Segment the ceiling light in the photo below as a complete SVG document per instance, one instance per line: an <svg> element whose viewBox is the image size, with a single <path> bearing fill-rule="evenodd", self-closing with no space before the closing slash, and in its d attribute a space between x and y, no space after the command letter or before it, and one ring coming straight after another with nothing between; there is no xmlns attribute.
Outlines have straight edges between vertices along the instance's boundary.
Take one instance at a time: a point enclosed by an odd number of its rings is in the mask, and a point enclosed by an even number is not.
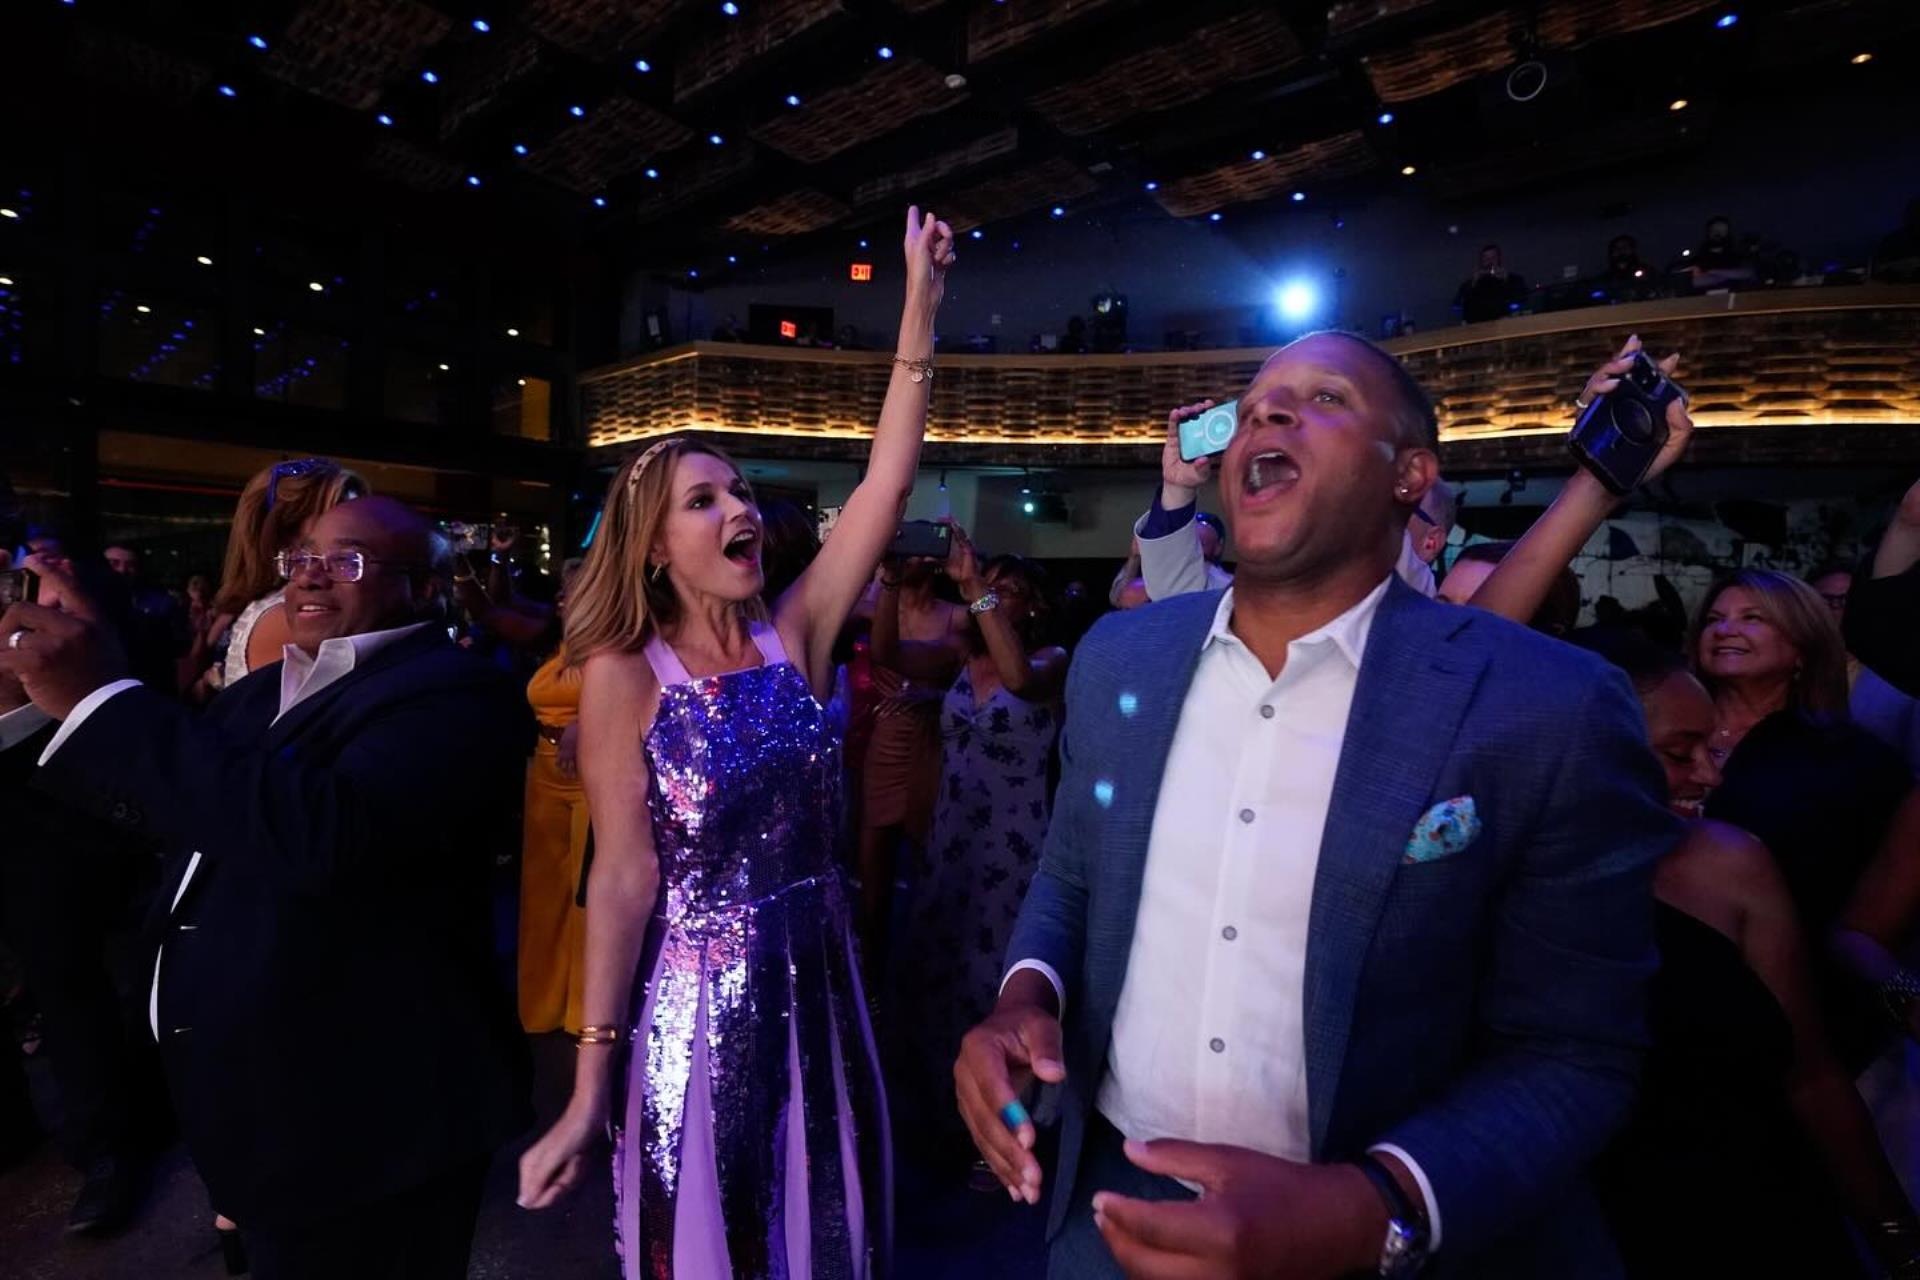
<svg viewBox="0 0 1920 1280"><path fill-rule="evenodd" d="M869 241L864 238L859 240L858 244L860 249L867 249L869 246Z"/></svg>
<svg viewBox="0 0 1920 1280"><path fill-rule="evenodd" d="M790 107L796 108L801 105L801 98L796 94L788 94L785 99L786 105Z"/></svg>
<svg viewBox="0 0 1920 1280"><path fill-rule="evenodd" d="M1209 214L1209 221L1216 223L1222 221L1223 215L1218 211Z"/></svg>
<svg viewBox="0 0 1920 1280"><path fill-rule="evenodd" d="M443 372L446 372L450 371L450 364L443 362L438 364L438 369Z"/></svg>
<svg viewBox="0 0 1920 1280"><path fill-rule="evenodd" d="M576 118L582 118L586 113L584 106L576 104L569 108L569 114Z"/></svg>
<svg viewBox="0 0 1920 1280"><path fill-rule="evenodd" d="M691 278L697 278L700 272L696 269L689 269L687 275Z"/></svg>
<svg viewBox="0 0 1920 1280"><path fill-rule="evenodd" d="M1156 181L1150 180L1144 183L1144 189L1148 192L1153 192L1158 190L1160 184Z"/></svg>
<svg viewBox="0 0 1920 1280"><path fill-rule="evenodd" d="M643 57L635 61L633 65L636 71L643 74L649 73L653 70L651 62Z"/></svg>
<svg viewBox="0 0 1920 1280"><path fill-rule="evenodd" d="M143 315L151 313L151 306L144 304L137 304L135 308L136 312Z"/></svg>
<svg viewBox="0 0 1920 1280"><path fill-rule="evenodd" d="M877 50L877 56L883 60L890 60L894 55L894 51L890 46L882 45Z"/></svg>
<svg viewBox="0 0 1920 1280"><path fill-rule="evenodd" d="M1317 289L1309 282L1295 279L1284 284L1277 289L1274 296L1276 305L1284 319L1294 322L1304 321L1316 312L1319 301Z"/></svg>
<svg viewBox="0 0 1920 1280"><path fill-rule="evenodd" d="M393 117L389 114L383 112L376 116L376 122L383 127L392 127L394 123Z"/></svg>
<svg viewBox="0 0 1920 1280"><path fill-rule="evenodd" d="M266 329L259 327L253 327L252 332L255 336L262 337L266 336Z"/></svg>
<svg viewBox="0 0 1920 1280"><path fill-rule="evenodd" d="M651 180L657 180L660 176L660 171L656 168L650 167L644 170L644 176Z"/></svg>
<svg viewBox="0 0 1920 1280"><path fill-rule="evenodd" d="M478 188L483 184L481 179L478 175L468 174L465 180L467 185L472 188Z"/></svg>
<svg viewBox="0 0 1920 1280"><path fill-rule="evenodd" d="M727 258L728 263L732 265L737 265L738 259L736 255L729 254Z"/></svg>
<svg viewBox="0 0 1920 1280"><path fill-rule="evenodd" d="M318 281L310 281L308 287L311 292L320 293L325 292L325 285Z"/></svg>
<svg viewBox="0 0 1920 1280"><path fill-rule="evenodd" d="M1862 52L1855 55L1851 58L1852 65L1863 65L1869 63L1872 59L1874 55L1870 52Z"/></svg>
<svg viewBox="0 0 1920 1280"><path fill-rule="evenodd" d="M516 338L520 335L520 331L516 328L510 327L505 330L507 336L510 337Z"/></svg>
<svg viewBox="0 0 1920 1280"><path fill-rule="evenodd" d="M517 379L517 385L524 388L527 384L527 379L523 377Z"/></svg>
<svg viewBox="0 0 1920 1280"><path fill-rule="evenodd" d="M210 266L214 265L213 259L209 256L205 255L198 255L195 260L199 265L206 266Z"/></svg>
<svg viewBox="0 0 1920 1280"><path fill-rule="evenodd" d="M718 133L709 134L709 141L711 145L718 146L723 145L725 139Z"/></svg>
<svg viewBox="0 0 1920 1280"><path fill-rule="evenodd" d="M739 5L731 0L726 0L720 7L723 14L729 17L737 17L740 12Z"/></svg>
<svg viewBox="0 0 1920 1280"><path fill-rule="evenodd" d="M593 197L592 202L596 208L605 208L607 205L607 199L602 195L597 195Z"/></svg>
<svg viewBox="0 0 1920 1280"><path fill-rule="evenodd" d="M1255 161L1264 161L1266 158L1266 153L1262 150L1256 149L1251 154L1251 159Z"/></svg>
<svg viewBox="0 0 1920 1280"><path fill-rule="evenodd" d="M18 213L15 209L0 207L0 218L15 219L19 217Z"/></svg>
<svg viewBox="0 0 1920 1280"><path fill-rule="evenodd" d="M1736 13L1729 12L1716 19L1715 24L1716 28L1724 30L1735 26L1739 19Z"/></svg>
<svg viewBox="0 0 1920 1280"><path fill-rule="evenodd" d="M422 70L421 77L424 82L431 85L439 83L439 78L436 72L430 69Z"/></svg>
<svg viewBox="0 0 1920 1280"><path fill-rule="evenodd" d="M268 47L268 43L264 37L257 34L248 37L248 43L257 50L265 51Z"/></svg>
<svg viewBox="0 0 1920 1280"><path fill-rule="evenodd" d="M972 239L977 240L983 239L984 235L983 231L979 229L973 229L970 234Z"/></svg>
<svg viewBox="0 0 1920 1280"><path fill-rule="evenodd" d="M1061 218L1065 216L1065 210L1063 206L1052 206L1051 215L1055 218Z"/></svg>
<svg viewBox="0 0 1920 1280"><path fill-rule="evenodd" d="M230 85L222 84L217 87L217 92L222 96L228 98L233 98L237 96L237 91Z"/></svg>
<svg viewBox="0 0 1920 1280"><path fill-rule="evenodd" d="M525 157L529 152L529 148L523 143L517 143L513 145L513 150L516 155Z"/></svg>
<svg viewBox="0 0 1920 1280"><path fill-rule="evenodd" d="M474 18L471 24L473 29L480 34L487 34L491 32L491 27L489 22L482 18Z"/></svg>
<svg viewBox="0 0 1920 1280"><path fill-rule="evenodd" d="M1402 176L1413 176L1417 171L1415 166L1409 164L1402 167L1401 172Z"/></svg>
<svg viewBox="0 0 1920 1280"><path fill-rule="evenodd" d="M1382 126L1391 125L1394 121L1395 117L1393 112L1389 111L1383 111L1377 117L1377 123Z"/></svg>
<svg viewBox="0 0 1920 1280"><path fill-rule="evenodd" d="M1290 199L1296 203L1304 202L1307 198L1305 192L1296 190L1291 193Z"/></svg>
<svg viewBox="0 0 1920 1280"><path fill-rule="evenodd" d="M1670 112L1678 112L1686 109L1689 104L1687 99L1683 98L1679 98L1672 101L1669 105Z"/></svg>
<svg viewBox="0 0 1920 1280"><path fill-rule="evenodd" d="M0 276L0 287L11 287L14 283L13 277L7 276Z"/></svg>

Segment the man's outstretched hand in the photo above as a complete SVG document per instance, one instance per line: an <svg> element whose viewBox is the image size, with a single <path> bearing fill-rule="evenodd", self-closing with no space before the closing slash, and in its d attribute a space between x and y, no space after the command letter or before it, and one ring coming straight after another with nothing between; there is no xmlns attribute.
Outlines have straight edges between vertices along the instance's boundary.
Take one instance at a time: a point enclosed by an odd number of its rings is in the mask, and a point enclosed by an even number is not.
<svg viewBox="0 0 1920 1280"><path fill-rule="evenodd" d="M1035 1127L1018 1100L1021 1093L1036 1078L1045 1083L1061 1083L1066 1077L1060 1024L1052 1008L1056 998L1045 976L1029 969L1012 975L993 1014L965 1035L954 1070L960 1112L981 1155L1015 1200L1038 1204L1043 1174L1034 1153Z"/></svg>

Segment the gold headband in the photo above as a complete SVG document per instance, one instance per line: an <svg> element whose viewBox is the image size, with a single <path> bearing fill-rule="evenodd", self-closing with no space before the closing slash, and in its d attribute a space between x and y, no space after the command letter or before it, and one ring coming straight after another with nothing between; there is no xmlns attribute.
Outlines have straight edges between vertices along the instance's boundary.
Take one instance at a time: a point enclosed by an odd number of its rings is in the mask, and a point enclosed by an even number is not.
<svg viewBox="0 0 1920 1280"><path fill-rule="evenodd" d="M678 437L660 440L641 453L629 472L625 484L630 493L636 485L642 472L658 455L670 446L681 443Z"/></svg>

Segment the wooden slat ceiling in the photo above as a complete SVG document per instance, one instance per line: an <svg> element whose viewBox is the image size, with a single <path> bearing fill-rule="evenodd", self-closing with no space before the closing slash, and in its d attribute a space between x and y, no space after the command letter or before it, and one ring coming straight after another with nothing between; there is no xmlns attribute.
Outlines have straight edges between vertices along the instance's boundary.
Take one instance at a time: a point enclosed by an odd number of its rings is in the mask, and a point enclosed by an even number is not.
<svg viewBox="0 0 1920 1280"><path fill-rule="evenodd" d="M336 183L396 184L421 192L463 187L463 198L506 200L619 244L635 264L665 268L716 261L743 236L792 244L891 222L907 199L931 205L970 227L1072 201L1078 214L1108 203L1185 219L1311 187L1318 209L1340 189L1386 180L1410 162L1448 194L1494 191L1539 168L1543 153L1602 168L1622 159L1566 145L1597 118L1641 140L1635 155L1697 144L1664 109L1678 67L1694 80L1687 96L1705 98L1717 83L1813 93L1793 64L1841 64L1850 48L1894 49L1920 33L1920 5L1899 0L1785 0L1716 32L1717 0L1088 0L737 0L730 18L717 0L496 0L480 8L447 0L282 0L257 27L230 7L175 0L195 21L136 21L129 6L76 5L41 75L77 77L121 98L124 112L156 100L179 112L223 110L215 86L238 86L239 110L259 112L262 132L297 114ZM1559 104L1528 125L1498 90L1507 70L1532 55L1575 68L1549 90Z"/></svg>

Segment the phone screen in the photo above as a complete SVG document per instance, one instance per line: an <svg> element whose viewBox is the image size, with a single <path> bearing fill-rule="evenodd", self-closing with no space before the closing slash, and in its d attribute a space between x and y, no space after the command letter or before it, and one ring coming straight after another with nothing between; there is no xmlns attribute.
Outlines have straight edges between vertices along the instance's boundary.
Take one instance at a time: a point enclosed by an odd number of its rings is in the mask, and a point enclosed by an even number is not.
<svg viewBox="0 0 1920 1280"><path fill-rule="evenodd" d="M1181 456L1184 461L1193 462L1225 451L1237 430L1238 416L1238 399L1230 399L1179 422L1178 429Z"/></svg>

